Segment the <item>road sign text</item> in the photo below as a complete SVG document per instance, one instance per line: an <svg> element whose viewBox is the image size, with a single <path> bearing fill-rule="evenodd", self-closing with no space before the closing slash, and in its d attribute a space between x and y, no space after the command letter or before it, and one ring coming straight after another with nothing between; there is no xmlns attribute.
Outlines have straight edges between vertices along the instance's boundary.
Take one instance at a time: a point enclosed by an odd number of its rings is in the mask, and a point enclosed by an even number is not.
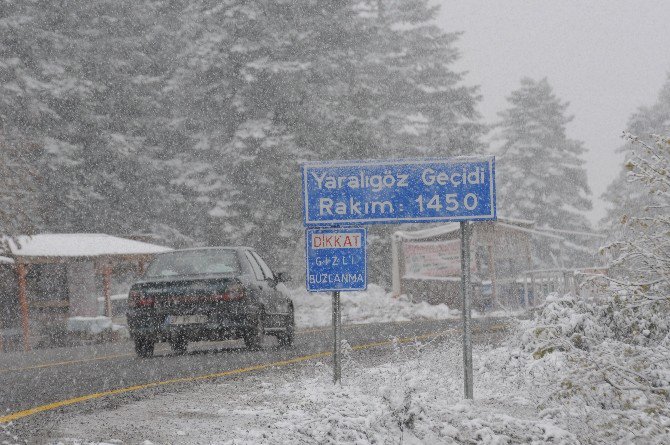
<svg viewBox="0 0 670 445"><path fill-rule="evenodd" d="M461 158L412 160L323 162L303 164L304 222L306 226L341 225L353 224L485 220L495 219L495 157Z"/></svg>

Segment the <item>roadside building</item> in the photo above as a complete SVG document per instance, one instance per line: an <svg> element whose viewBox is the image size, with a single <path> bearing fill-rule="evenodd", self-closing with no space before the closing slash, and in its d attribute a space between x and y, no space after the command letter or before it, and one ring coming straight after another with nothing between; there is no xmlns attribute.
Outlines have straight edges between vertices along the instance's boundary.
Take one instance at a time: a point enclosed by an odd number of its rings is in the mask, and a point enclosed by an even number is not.
<svg viewBox="0 0 670 445"><path fill-rule="evenodd" d="M39 342L43 342L62 334L68 319L75 317L95 317L101 314L112 317L112 295L127 292L131 282L143 271L145 265L154 255L172 249L163 246L101 234L78 234L41 234L8 239L9 251L0 260L0 350L10 347L19 340L25 350Z"/></svg>
<svg viewBox="0 0 670 445"><path fill-rule="evenodd" d="M473 307L480 310L486 310L534 305L538 297L552 291L563 290L576 290L578 268L575 263L566 263L566 258L578 258L593 268L596 249L583 242L584 238L599 238L597 234L564 231L549 229L536 229L533 221L505 218L490 222L479 222L472 224L470 272L473 288ZM392 235L393 263L393 295L407 294L416 300L434 303L445 303L450 307L459 308L461 304L461 289L460 224L452 223L417 231L397 231ZM559 253L554 264L545 264L536 257L537 244L553 245Z"/></svg>

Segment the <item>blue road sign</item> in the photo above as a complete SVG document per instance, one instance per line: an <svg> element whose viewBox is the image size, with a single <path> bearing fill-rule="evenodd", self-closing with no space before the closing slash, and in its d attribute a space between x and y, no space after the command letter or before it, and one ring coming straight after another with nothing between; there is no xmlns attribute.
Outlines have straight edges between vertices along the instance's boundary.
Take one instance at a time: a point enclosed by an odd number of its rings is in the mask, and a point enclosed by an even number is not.
<svg viewBox="0 0 670 445"><path fill-rule="evenodd" d="M307 264L306 284L307 290L313 292L366 290L367 284L366 229L362 228L324 228L306 230L306 242Z"/></svg>
<svg viewBox="0 0 670 445"><path fill-rule="evenodd" d="M304 226L334 226L355 224L427 222L478 220L496 220L495 173L495 158L491 156L481 157L468 157L388 160L384 161L359 161L313 162L302 164Z"/></svg>

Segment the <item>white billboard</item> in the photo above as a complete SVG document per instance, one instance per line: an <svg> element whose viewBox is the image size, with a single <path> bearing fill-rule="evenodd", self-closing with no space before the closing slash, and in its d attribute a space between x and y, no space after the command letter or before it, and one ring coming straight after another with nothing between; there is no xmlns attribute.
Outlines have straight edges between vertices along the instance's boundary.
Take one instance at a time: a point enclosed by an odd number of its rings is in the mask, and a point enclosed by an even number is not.
<svg viewBox="0 0 670 445"><path fill-rule="evenodd" d="M449 277L460 277L461 271L460 244L460 240L456 240L439 242L404 242L402 245L404 258L405 268L404 278L427 279ZM471 269L474 269L474 255L472 255Z"/></svg>

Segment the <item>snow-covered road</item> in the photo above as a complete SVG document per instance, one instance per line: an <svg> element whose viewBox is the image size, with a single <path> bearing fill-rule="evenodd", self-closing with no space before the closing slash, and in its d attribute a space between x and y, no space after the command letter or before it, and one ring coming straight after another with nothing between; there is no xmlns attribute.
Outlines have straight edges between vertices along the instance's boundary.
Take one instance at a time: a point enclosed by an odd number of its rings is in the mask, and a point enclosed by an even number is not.
<svg viewBox="0 0 670 445"><path fill-rule="evenodd" d="M29 443L47 443L58 424L68 418L75 419L88 412L100 412L115 416L116 408L169 393L175 395L195 390L204 382L235 378L245 388L247 383L240 377L257 373L283 374L291 372L291 366L320 359L327 361L332 342L330 328L312 328L298 330L294 347L287 349L269 346L261 351L248 351L235 342L194 344L186 355L175 355L162 347L152 360L136 359L129 344L119 345L112 351L96 351L94 355L71 360L54 357L49 361L32 363L22 367L11 367L9 363L0 363L3 383L0 387L0 403L3 408L0 423L12 422L8 431ZM412 338L431 339L439 335L458 336L459 322L455 320L424 320L408 322L352 324L344 327L344 336L360 355L365 350L371 350L371 356L387 357L394 338L404 338L410 342ZM475 319L473 323L475 338L481 342L488 342L500 337L501 329L505 329L507 320L495 319ZM136 443L137 432L131 423L121 436L127 443ZM98 436L100 440L120 437L115 434ZM78 436L84 440L93 440L93 435ZM41 351L47 359L53 351ZM170 404L168 396L163 402Z"/></svg>
<svg viewBox="0 0 670 445"><path fill-rule="evenodd" d="M162 396L126 405L117 409L72 418L58 425L52 443L84 444L93 439L106 443L183 444L350 444L549 443L578 443L577 437L551 420L539 416L535 407L537 400L530 398L506 379L504 369L478 369L475 381L476 400L472 402L462 400L461 345L456 341L430 341L422 344L398 345L380 353L347 353L345 360L343 386L333 385L330 366L321 362L291 368L281 373L268 372L234 380L200 386L190 391ZM492 348L479 345L475 351L475 361L481 363Z"/></svg>
<svg viewBox="0 0 670 445"><path fill-rule="evenodd" d="M577 297L551 295L532 320L517 322L505 340L480 337L474 351L475 401L463 400L462 351L458 333L406 343L388 343L380 348L363 349L346 347L342 385L333 385L328 360L306 362L277 372L270 371L204 384L186 391L167 394L65 419L56 424L49 439L55 444L141 443L150 444L344 444L437 444L470 443L501 444L527 443L670 444L670 419L667 401L670 356L666 320L647 306L626 306L629 295L617 293L593 302ZM622 329L629 329L633 336L622 336Z"/></svg>

